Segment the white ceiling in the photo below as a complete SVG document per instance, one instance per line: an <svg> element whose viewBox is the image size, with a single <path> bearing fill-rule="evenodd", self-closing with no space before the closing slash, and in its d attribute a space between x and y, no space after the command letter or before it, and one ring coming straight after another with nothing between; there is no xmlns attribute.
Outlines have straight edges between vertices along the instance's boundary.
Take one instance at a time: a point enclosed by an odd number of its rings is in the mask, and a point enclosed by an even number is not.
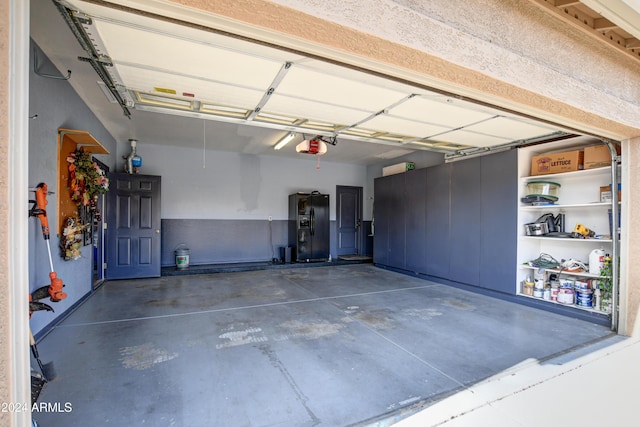
<svg viewBox="0 0 640 427"><path fill-rule="evenodd" d="M89 64L78 61L78 56L87 57L51 0L32 2L32 38L59 70L72 69L71 84L118 142L136 138L142 143L165 143L202 146L203 140L216 149L282 156L301 156L293 150L297 142L315 135L337 136L337 145L329 147L325 160L363 164L369 164L424 149L446 152L475 147L491 147L552 134L564 130L501 111L301 55L192 27L185 26L79 0L69 0L66 5L89 16L92 23L83 26L98 54L108 57L114 65L107 68L119 91L129 102L130 118L125 117L121 108L110 102L100 89L98 76ZM273 145L290 130L304 132L284 149L274 152ZM168 114L154 112L163 107ZM176 115L187 111L190 117Z"/></svg>

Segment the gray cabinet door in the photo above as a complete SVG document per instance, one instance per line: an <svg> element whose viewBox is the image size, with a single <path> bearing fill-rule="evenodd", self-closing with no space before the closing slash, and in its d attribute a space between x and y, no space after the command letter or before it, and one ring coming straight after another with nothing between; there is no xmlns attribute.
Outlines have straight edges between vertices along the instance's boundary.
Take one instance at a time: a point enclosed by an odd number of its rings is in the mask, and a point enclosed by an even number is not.
<svg viewBox="0 0 640 427"><path fill-rule="evenodd" d="M453 163L451 179L451 216L450 279L459 282L476 286L479 284L480 249L480 233L482 221L481 214L481 158L474 158Z"/></svg>
<svg viewBox="0 0 640 427"><path fill-rule="evenodd" d="M406 207L405 217L406 239L406 269L413 272L422 273L426 273L426 220L427 214L426 210L427 196L427 168L423 168L407 172L405 177L406 183Z"/></svg>
<svg viewBox="0 0 640 427"><path fill-rule="evenodd" d="M374 233L373 242L373 257L374 263L388 265L389 228L390 215L392 199L391 194L391 182L390 177L381 177L374 180L374 201L373 224Z"/></svg>
<svg viewBox="0 0 640 427"><path fill-rule="evenodd" d="M405 268L406 231L405 230L405 212L407 208L406 204L405 181L406 173L400 173L388 177L391 182L391 199L389 217L389 234L388 238L389 242L388 250L389 252L388 261L388 265L397 268Z"/></svg>
<svg viewBox="0 0 640 427"><path fill-rule="evenodd" d="M449 279L450 231L450 182L451 164L442 164L427 169L427 176L426 191L427 195L426 202L427 215L426 222L426 270L427 274L437 277Z"/></svg>
<svg viewBox="0 0 640 427"><path fill-rule="evenodd" d="M481 206L482 226L480 232L480 286L501 292L515 294L517 255L517 221L518 191L517 150L511 150L480 158L482 162L481 167Z"/></svg>

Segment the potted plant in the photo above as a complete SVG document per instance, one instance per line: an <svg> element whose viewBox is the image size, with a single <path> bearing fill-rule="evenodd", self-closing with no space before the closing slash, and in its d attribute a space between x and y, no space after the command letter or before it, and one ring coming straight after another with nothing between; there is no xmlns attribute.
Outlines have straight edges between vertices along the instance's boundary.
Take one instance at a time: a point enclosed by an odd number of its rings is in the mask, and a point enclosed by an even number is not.
<svg viewBox="0 0 640 427"><path fill-rule="evenodd" d="M596 307L596 309L609 313L611 312L612 306L613 282L612 262L610 255L607 254L604 259L603 266L600 271L600 278L598 282L598 290L600 291L601 301L600 307Z"/></svg>

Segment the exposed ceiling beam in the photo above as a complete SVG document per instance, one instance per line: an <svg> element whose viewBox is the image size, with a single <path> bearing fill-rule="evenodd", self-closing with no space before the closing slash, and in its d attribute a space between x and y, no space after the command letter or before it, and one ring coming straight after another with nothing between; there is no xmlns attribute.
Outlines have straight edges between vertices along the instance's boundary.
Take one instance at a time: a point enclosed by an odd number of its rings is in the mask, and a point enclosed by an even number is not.
<svg viewBox="0 0 640 427"><path fill-rule="evenodd" d="M555 0L554 4L556 7L571 6L576 5L581 3L580 1L564 0Z"/></svg>
<svg viewBox="0 0 640 427"><path fill-rule="evenodd" d="M640 40L633 38L631 39L626 39L625 42L625 46L627 49L631 49L640 48Z"/></svg>
<svg viewBox="0 0 640 427"><path fill-rule="evenodd" d="M546 0L529 0L550 12L570 25L611 46L636 60L640 62L640 54L625 45L626 40L640 39L640 7L636 10L619 0L608 0L604 1L594 0L583 0L579 2L572 2L560 1L550 2ZM610 22L614 25L608 25L606 21ZM608 6L603 6L604 2Z"/></svg>
<svg viewBox="0 0 640 427"><path fill-rule="evenodd" d="M619 27L607 19L605 18L596 18L594 21L594 29L600 31L611 30L615 29Z"/></svg>
<svg viewBox="0 0 640 427"><path fill-rule="evenodd" d="M636 38L640 39L640 3L621 0L582 0L581 2L599 14L613 22L618 26L632 35Z"/></svg>

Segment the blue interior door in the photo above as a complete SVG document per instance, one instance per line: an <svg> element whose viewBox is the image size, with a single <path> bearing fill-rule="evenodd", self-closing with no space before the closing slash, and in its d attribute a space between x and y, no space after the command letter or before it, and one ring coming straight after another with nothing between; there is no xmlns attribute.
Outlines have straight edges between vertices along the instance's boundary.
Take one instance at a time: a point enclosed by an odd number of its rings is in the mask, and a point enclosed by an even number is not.
<svg viewBox="0 0 640 427"><path fill-rule="evenodd" d="M150 277L159 277L161 273L161 237L160 198L161 178L157 176L116 173L110 175L110 188L108 195L106 240L107 264L106 273L107 279L124 279Z"/></svg>

